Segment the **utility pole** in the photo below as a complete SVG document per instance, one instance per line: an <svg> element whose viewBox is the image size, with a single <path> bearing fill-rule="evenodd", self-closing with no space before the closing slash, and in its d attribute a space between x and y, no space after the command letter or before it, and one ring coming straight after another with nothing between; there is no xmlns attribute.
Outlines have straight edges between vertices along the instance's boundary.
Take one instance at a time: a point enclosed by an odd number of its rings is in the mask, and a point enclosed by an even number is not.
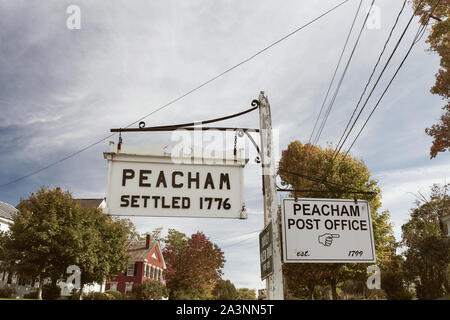
<svg viewBox="0 0 450 320"><path fill-rule="evenodd" d="M278 220L278 203L276 185L275 155L273 148L272 126L270 106L268 100L263 91L261 91L258 99L259 103L261 150L262 177L264 206L264 227L272 221L273 257L273 273L266 280L266 295L269 300L284 300L281 249L281 238Z"/></svg>

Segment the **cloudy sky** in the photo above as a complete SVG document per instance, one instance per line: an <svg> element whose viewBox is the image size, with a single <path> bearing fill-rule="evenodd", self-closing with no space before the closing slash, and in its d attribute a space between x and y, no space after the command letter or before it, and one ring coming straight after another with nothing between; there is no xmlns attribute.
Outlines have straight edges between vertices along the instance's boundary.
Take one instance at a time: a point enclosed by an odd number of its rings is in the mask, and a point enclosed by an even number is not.
<svg viewBox="0 0 450 320"><path fill-rule="evenodd" d="M340 3L334 0L322 1L209 1L205 0L125 1L44 1L0 0L0 186L40 169L108 136L110 128L124 127L234 65ZM306 143L309 138L359 1L351 0L342 7L194 93L145 119L147 126L202 120L239 112L250 107L250 103L263 89L268 95L272 110L273 126L278 130L280 150L296 139ZM428 93L439 65L439 56L428 52L424 37L414 48L406 63L352 150L352 155L363 159L383 190L383 208L390 211L397 238L415 199L411 193L422 192L426 194L433 183L443 183L449 179L450 167L449 154L440 154L437 159L429 160L430 139L423 130L437 121L444 101ZM158 227L175 228L189 234L201 230L224 249L226 257L225 276L239 287L261 288L257 235L263 225L260 168L250 164L245 170L245 197L249 215L248 220L143 218L132 218L139 231L144 232ZM103 198L106 190L107 166L102 153L108 149L108 140L118 141L114 136L58 164L20 181L0 188L0 200L14 205L43 185L68 189L78 198ZM403 2L399 0L378 0L379 27L366 27L318 144L336 143L359 97ZM416 18L373 97L378 97L409 46L418 26ZM124 143L130 145L171 144L170 133L124 134ZM77 4L81 10L81 29L69 30L66 25L67 6ZM222 124L232 126L258 127L257 112ZM353 45L371 1L364 0L349 47ZM392 38L397 40L412 12L409 3ZM369 111L376 100L372 100L367 107ZM391 41L388 52L394 47ZM347 49L344 60L350 55Z"/></svg>

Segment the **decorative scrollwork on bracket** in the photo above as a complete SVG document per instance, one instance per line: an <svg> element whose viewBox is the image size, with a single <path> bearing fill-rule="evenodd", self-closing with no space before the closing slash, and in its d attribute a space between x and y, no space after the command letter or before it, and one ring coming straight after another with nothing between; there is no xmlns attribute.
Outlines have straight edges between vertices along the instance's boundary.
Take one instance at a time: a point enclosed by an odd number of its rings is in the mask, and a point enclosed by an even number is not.
<svg viewBox="0 0 450 320"><path fill-rule="evenodd" d="M146 122L142 121L140 122L139 123L139 128L144 128L146 124L144 123Z"/></svg>

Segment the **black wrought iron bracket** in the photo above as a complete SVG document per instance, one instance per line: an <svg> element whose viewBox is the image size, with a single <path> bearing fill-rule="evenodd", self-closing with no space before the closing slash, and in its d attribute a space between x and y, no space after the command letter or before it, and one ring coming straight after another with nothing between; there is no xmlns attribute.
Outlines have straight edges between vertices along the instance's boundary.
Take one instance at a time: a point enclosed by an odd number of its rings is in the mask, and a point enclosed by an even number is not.
<svg viewBox="0 0 450 320"><path fill-rule="evenodd" d="M255 160L257 163L261 163L261 153L258 145L250 134L252 132L260 133L259 129L252 128L230 127L204 127L199 125L222 121L243 115L255 110L259 107L259 101L255 99L251 102L252 108L246 110L232 115L200 122L195 122L172 125L146 127L145 121L140 121L137 128L111 128L109 132L120 133L119 142L119 146L122 142L121 132L148 132L171 131L179 130L196 131L206 131L210 130L215 131L235 131L237 136L242 137L246 135L255 148L258 154ZM235 155L236 153L236 137L235 139Z"/></svg>

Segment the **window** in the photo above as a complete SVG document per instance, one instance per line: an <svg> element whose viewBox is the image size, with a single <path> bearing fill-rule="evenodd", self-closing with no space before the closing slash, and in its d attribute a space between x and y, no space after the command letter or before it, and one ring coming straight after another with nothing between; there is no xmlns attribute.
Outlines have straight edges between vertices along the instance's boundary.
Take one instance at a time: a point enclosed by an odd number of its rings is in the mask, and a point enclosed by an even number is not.
<svg viewBox="0 0 450 320"><path fill-rule="evenodd" d="M150 275L150 265L146 265L146 271L145 276L148 278Z"/></svg>
<svg viewBox="0 0 450 320"><path fill-rule="evenodd" d="M128 266L126 275L129 276L134 276L135 274L135 264L133 263L131 264L128 265Z"/></svg>
<svg viewBox="0 0 450 320"><path fill-rule="evenodd" d="M110 285L110 290L116 290L117 292L117 282L111 282Z"/></svg>
<svg viewBox="0 0 450 320"><path fill-rule="evenodd" d="M133 290L133 282L126 282L125 293L128 294L126 293L131 293Z"/></svg>

